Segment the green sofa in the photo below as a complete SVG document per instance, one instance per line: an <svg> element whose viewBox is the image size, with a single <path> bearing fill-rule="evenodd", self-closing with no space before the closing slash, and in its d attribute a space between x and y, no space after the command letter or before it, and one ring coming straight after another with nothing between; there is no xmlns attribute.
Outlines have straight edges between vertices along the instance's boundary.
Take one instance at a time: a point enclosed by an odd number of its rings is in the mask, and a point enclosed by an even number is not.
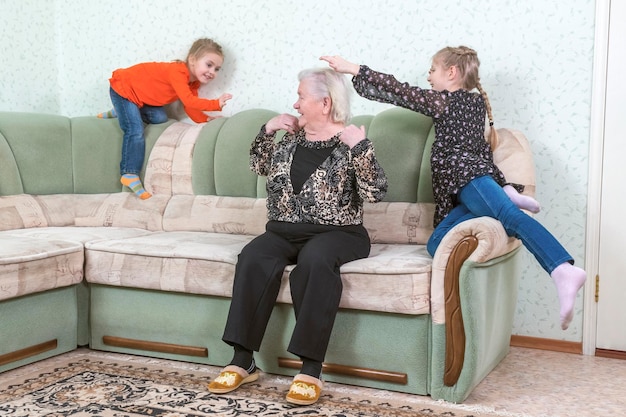
<svg viewBox="0 0 626 417"><path fill-rule="evenodd" d="M172 121L146 127L146 161L142 177L153 198L140 200L118 183L122 136L117 120L6 112L0 114L0 372L84 346L100 350L166 358L223 366L231 359L231 349L221 341L231 293L234 268L239 250L264 229L266 217L264 180L248 170L249 146L262 125L277 113L254 108L198 126ZM403 109L391 108L378 114L354 117L353 123L365 126L391 183L385 202L365 205L364 222L374 243L370 257L343 265L344 292L324 367L324 380L424 395L461 403L476 386L507 355L516 300L520 242L507 236L498 222L484 217L460 224L445 237L434 259L427 254L424 246L432 230L433 201L428 154L434 135L431 119ZM299 369L298 359L285 351L294 322L286 269L279 298L260 352L256 356L259 367L268 373L294 375ZM500 128L501 143L494 156L509 180L527 185L527 193L534 194L534 168L528 144L520 132Z"/></svg>

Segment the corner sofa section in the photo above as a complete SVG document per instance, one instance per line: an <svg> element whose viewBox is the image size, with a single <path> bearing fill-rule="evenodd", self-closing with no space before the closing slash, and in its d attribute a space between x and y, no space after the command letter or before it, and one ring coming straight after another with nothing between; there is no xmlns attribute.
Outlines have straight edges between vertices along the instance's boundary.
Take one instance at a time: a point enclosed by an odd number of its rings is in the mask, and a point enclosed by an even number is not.
<svg viewBox="0 0 626 417"><path fill-rule="evenodd" d="M235 262L241 247L263 231L266 220L264 180L248 169L249 145L261 126L276 113L256 108L196 126L173 121L147 127L144 184L154 196L143 202L119 184L119 160L122 138L116 121L88 117L70 118L42 114L0 113L0 366L0 372L86 345L96 349L198 362L221 366L230 361L231 349L220 340L230 301ZM446 236L434 258L429 257L424 246L432 230L433 204L428 153L434 137L431 119L396 107L372 116L356 116L352 123L365 126L391 184L385 202L366 205L364 221L373 243L371 256L342 266L343 296L324 367L325 380L406 392L461 402L507 353L517 291L519 242L507 236L498 221L482 218L460 224ZM293 375L299 370L299 360L285 351L294 321L285 269L281 292L256 362L265 372ZM534 193L534 172L531 153L522 133L501 128L501 143L494 156L510 181L526 184L528 193Z"/></svg>

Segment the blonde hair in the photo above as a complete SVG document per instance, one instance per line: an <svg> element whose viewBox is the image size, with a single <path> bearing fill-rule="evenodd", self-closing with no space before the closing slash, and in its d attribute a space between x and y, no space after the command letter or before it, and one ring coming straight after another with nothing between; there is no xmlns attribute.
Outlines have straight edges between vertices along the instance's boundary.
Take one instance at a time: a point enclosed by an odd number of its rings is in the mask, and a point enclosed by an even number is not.
<svg viewBox="0 0 626 417"><path fill-rule="evenodd" d="M193 57L193 58L197 59L208 53L214 53L222 57L224 57L221 45L211 39L207 38L202 38L195 41L192 45L187 55L185 62L189 63L189 59Z"/></svg>
<svg viewBox="0 0 626 417"><path fill-rule="evenodd" d="M333 122L347 123L351 116L350 108L351 92L347 79L344 75L329 68L314 68L302 70L298 75L298 80L301 81L305 79L312 81L311 92L316 98L321 99L325 97L330 97L331 101L331 115Z"/></svg>
<svg viewBox="0 0 626 417"><path fill-rule="evenodd" d="M477 89L482 96L485 102L490 129L488 137L488 141L493 151L498 143L498 135L494 125L491 105L489 100L487 94L480 84L479 71L480 62L477 55L476 51L466 46L460 46L458 47L446 47L440 50L433 56L433 60L447 68L455 66L460 73L461 79L462 87L468 90Z"/></svg>

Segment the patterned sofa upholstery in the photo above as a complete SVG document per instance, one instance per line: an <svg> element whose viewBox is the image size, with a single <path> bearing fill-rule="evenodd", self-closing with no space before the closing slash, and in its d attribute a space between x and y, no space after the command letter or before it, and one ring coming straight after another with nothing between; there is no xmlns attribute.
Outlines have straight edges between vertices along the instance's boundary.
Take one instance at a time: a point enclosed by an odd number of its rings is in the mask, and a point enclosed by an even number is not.
<svg viewBox="0 0 626 417"><path fill-rule="evenodd" d="M230 348L221 342L237 256L242 247L264 229L266 218L264 181L248 169L249 145L263 123L276 114L270 110L252 109L198 126L173 121L147 127L144 184L154 196L143 202L118 183L122 136L116 120L20 113L0 112L0 372L84 346L95 349L183 360L222 366L231 358ZM462 223L447 235L433 259L424 248L432 229L433 205L428 153L434 136L430 118L395 107L375 115L357 116L352 122L366 127L391 184L385 202L366 205L364 221L373 243L371 256L342 266L344 290L324 370L325 380L406 392L461 402L507 353L517 293L519 241L507 237L499 222L484 218ZM299 370L299 362L285 351L294 320L290 302L287 267L279 298L257 360L264 372L292 375ZM501 143L494 156L510 181L526 184L528 193L534 193L534 168L528 144L520 132L500 128Z"/></svg>

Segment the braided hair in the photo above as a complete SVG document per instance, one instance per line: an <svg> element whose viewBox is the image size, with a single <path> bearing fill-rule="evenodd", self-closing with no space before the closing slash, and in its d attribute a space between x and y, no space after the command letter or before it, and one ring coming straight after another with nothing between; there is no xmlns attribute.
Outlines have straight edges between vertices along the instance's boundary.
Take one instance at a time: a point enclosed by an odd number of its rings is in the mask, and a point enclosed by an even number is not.
<svg viewBox="0 0 626 417"><path fill-rule="evenodd" d="M433 57L433 60L438 62L447 68L455 65L461 76L462 87L468 90L477 89L482 96L485 102L490 129L488 139L491 149L494 150L498 143L498 137L497 132L494 126L491 104L485 91L480 83L479 72L480 61L475 50L465 46L457 47L446 47L437 52Z"/></svg>

